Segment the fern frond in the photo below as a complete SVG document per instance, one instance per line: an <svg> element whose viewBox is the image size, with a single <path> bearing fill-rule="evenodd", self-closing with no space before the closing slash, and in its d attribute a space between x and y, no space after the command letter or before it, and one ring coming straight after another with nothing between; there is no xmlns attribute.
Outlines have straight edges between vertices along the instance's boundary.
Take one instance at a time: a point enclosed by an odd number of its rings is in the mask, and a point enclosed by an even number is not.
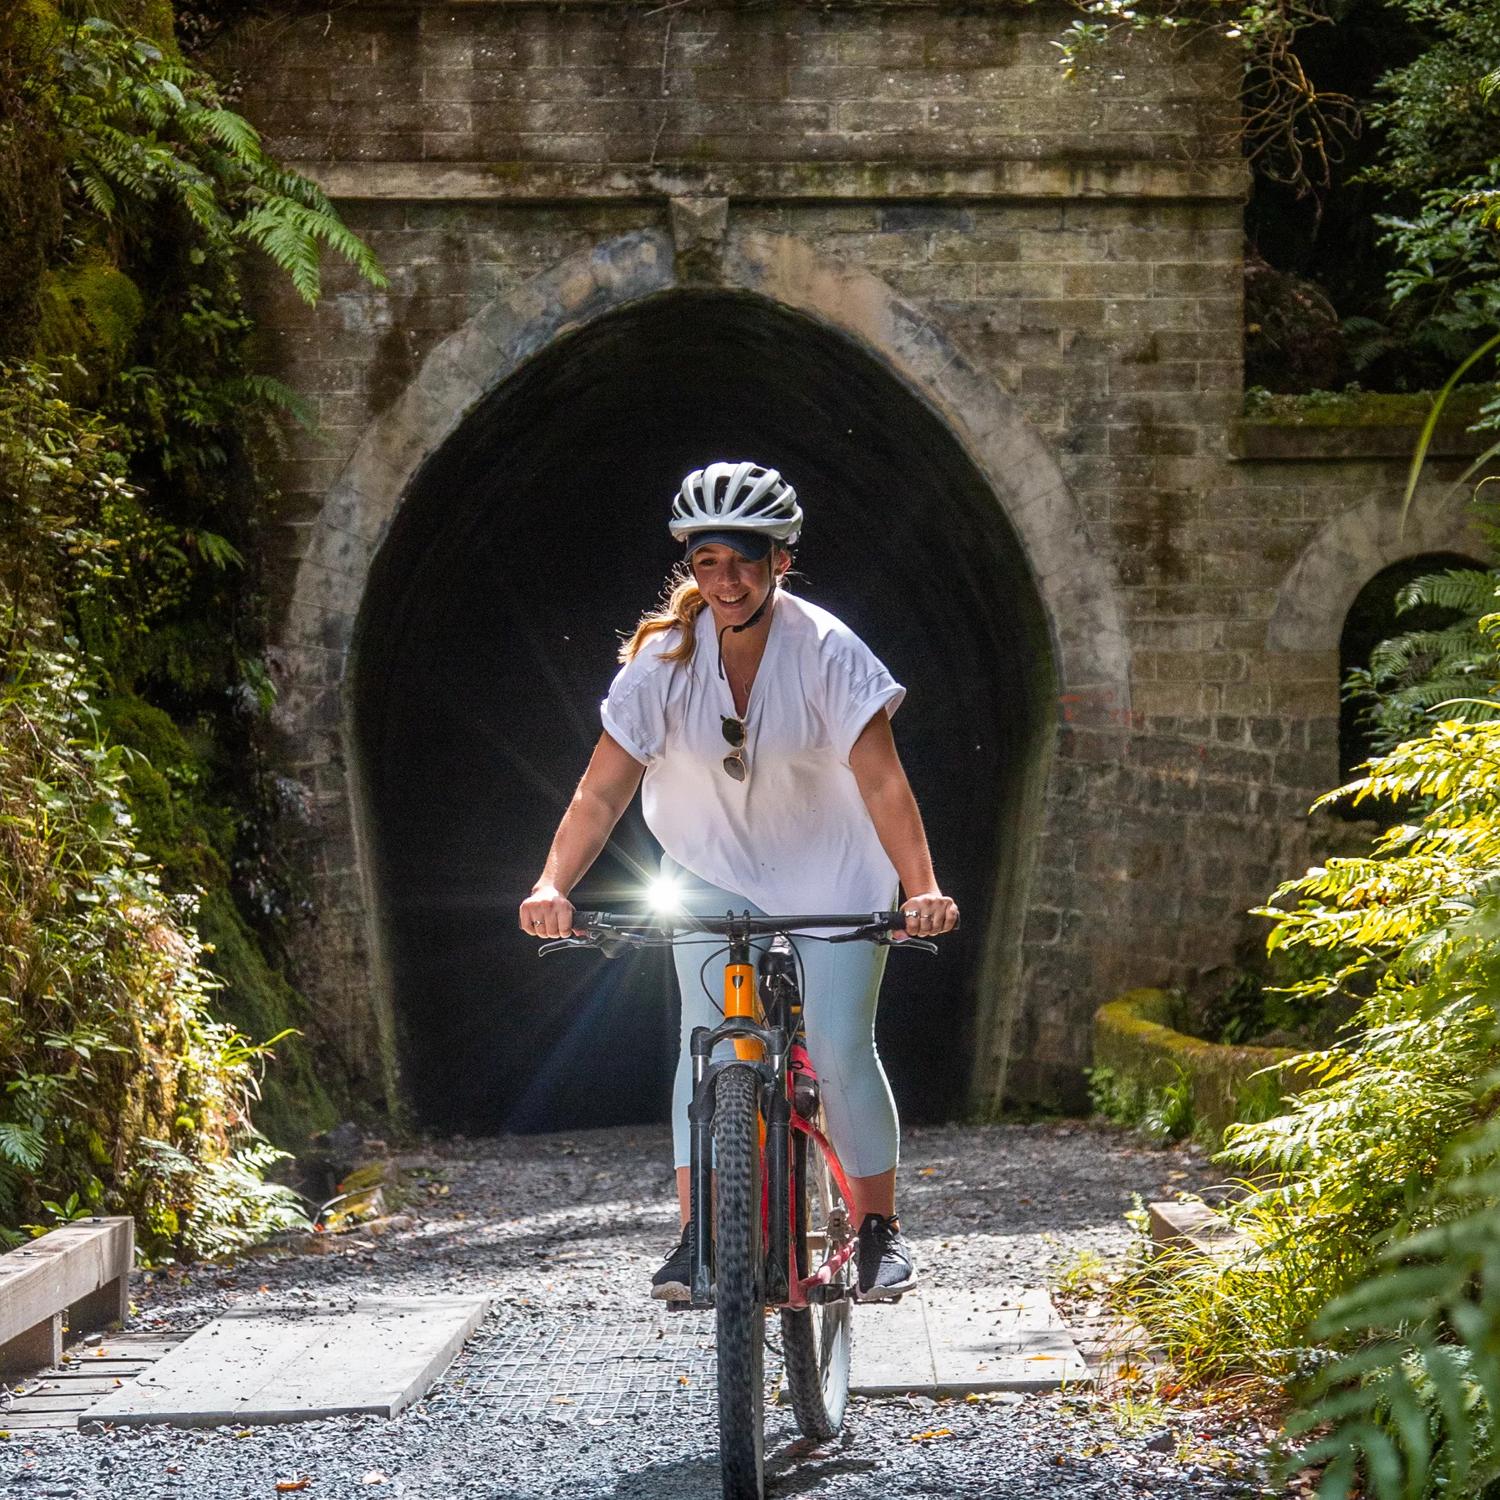
<svg viewBox="0 0 1500 1500"><path fill-rule="evenodd" d="M1407 583L1396 594L1397 611L1403 613L1424 605L1455 610L1476 618L1493 610L1500 585L1500 576L1491 571L1475 569L1452 569L1436 573L1423 575Z"/></svg>
<svg viewBox="0 0 1500 1500"><path fill-rule="evenodd" d="M296 390L274 377L264 374L248 374L230 383L233 395L241 401L273 408L289 416L299 425L310 430L317 426L317 415L311 403Z"/></svg>
<svg viewBox="0 0 1500 1500"><path fill-rule="evenodd" d="M14 1122L0 1121L0 1160L26 1171L36 1171L42 1164L46 1155L46 1144L40 1133L35 1127Z"/></svg>
<svg viewBox="0 0 1500 1500"><path fill-rule="evenodd" d="M261 136L252 124L241 115L222 108L194 109L190 119L193 126L225 147L236 157L243 161L261 160Z"/></svg>

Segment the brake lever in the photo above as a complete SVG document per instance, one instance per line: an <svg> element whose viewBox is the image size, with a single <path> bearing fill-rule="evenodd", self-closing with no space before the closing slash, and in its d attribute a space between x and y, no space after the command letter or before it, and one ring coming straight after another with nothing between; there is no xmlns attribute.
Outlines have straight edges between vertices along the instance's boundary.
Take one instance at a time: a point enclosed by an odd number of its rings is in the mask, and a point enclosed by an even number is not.
<svg viewBox="0 0 1500 1500"><path fill-rule="evenodd" d="M546 956L552 953L566 949L575 948L591 948L597 946L593 940L574 937L568 937L561 939L551 940L544 943L538 948L538 957Z"/></svg>
<svg viewBox="0 0 1500 1500"><path fill-rule="evenodd" d="M913 937L907 937L898 941L892 935L878 940L878 944L896 949L914 949L936 955L939 951L937 944L929 940Z"/></svg>

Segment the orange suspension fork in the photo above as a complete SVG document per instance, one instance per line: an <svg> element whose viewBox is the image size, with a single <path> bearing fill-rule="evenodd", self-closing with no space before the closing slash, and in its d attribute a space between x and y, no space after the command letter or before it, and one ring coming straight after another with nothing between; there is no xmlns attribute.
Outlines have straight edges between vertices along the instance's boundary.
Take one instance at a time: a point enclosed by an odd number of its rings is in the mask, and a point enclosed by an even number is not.
<svg viewBox="0 0 1500 1500"><path fill-rule="evenodd" d="M724 968L723 1012L726 1019L737 1018L757 1020L755 968L751 963L728 962ZM734 1040L736 1055L742 1060L759 1061L763 1056L763 1046L756 1040L743 1038Z"/></svg>
<svg viewBox="0 0 1500 1500"><path fill-rule="evenodd" d="M723 1015L727 1018L744 1018L754 1021L759 1020L754 964L730 961L724 967ZM733 1043L738 1058L749 1061L762 1061L765 1049L759 1041L748 1038L736 1038ZM765 1149L766 1123L763 1115L759 1122L760 1146Z"/></svg>

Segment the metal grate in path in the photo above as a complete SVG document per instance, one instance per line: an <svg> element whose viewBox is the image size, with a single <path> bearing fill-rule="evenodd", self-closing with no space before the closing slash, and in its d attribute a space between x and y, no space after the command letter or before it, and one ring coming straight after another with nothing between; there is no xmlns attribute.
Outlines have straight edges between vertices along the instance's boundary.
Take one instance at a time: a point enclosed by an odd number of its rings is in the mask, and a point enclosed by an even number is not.
<svg viewBox="0 0 1500 1500"><path fill-rule="evenodd" d="M427 1399L430 1410L455 1409L499 1419L548 1416L558 1419L618 1420L637 1417L712 1413L716 1406L712 1314L667 1312L656 1306L649 1317L623 1324L602 1313L597 1319L528 1318L524 1325L492 1319L481 1327ZM767 1396L772 1401L780 1376L780 1361L770 1344L766 1353Z"/></svg>

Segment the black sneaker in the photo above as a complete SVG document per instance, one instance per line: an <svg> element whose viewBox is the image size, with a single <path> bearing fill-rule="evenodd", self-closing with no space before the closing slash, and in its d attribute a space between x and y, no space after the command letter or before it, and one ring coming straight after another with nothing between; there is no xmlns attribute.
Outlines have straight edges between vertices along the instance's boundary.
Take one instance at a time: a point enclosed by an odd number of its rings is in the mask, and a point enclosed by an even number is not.
<svg viewBox="0 0 1500 1500"><path fill-rule="evenodd" d="M858 1235L858 1300L873 1301L894 1299L915 1288L919 1281L909 1246L901 1232L899 1219L894 1215L888 1218L872 1212L865 1215Z"/></svg>
<svg viewBox="0 0 1500 1500"><path fill-rule="evenodd" d="M683 1228L680 1242L661 1267L653 1276L651 1295L653 1299L668 1301L687 1301L691 1299L690 1279L691 1275L690 1248L691 1223Z"/></svg>

